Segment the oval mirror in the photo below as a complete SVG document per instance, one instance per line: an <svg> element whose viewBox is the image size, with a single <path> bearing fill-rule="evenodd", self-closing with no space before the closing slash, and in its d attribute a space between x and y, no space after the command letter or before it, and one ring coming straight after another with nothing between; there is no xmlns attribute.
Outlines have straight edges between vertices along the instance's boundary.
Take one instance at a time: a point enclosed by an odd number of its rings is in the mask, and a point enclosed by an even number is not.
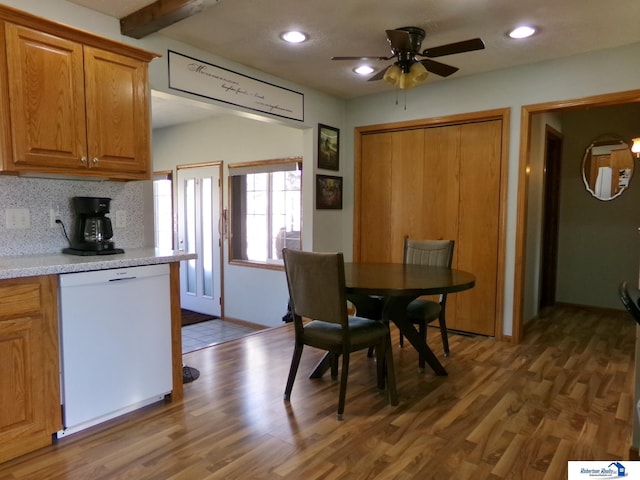
<svg viewBox="0 0 640 480"><path fill-rule="evenodd" d="M622 139L613 137L606 139L599 137L590 144L585 153L582 165L583 180L586 188L595 198L605 201L611 200L621 195L629 185L633 171L633 157L628 144Z"/></svg>

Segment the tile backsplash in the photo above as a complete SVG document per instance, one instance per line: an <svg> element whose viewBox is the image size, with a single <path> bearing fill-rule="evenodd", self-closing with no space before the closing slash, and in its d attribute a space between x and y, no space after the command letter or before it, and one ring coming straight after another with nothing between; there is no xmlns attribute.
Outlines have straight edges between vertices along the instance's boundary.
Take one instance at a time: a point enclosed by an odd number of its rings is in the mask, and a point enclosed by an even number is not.
<svg viewBox="0 0 640 480"><path fill-rule="evenodd" d="M13 255L56 253L68 245L61 226L50 227L50 209L58 210L69 236L72 235L73 216L71 198L75 196L107 197L112 199L110 209L113 226L113 240L116 246L123 249L145 247L144 228L144 221L152 223L153 219L145 219L144 198L145 182L126 182L69 180L0 176L0 256ZM29 209L30 227L22 229L9 229L7 223L7 209ZM114 218L116 211L123 211L127 226L118 227Z"/></svg>

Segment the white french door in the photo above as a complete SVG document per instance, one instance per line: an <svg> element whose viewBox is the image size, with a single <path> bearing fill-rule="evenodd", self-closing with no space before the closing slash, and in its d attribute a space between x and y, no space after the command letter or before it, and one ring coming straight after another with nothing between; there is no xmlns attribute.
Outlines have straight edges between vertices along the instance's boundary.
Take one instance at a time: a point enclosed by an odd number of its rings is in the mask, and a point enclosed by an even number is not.
<svg viewBox="0 0 640 480"><path fill-rule="evenodd" d="M220 230L221 220L221 163L192 166L185 165L177 167L178 203L178 248L187 252L197 254L197 259L183 261L181 267L181 306L186 309L212 315L222 316L221 271L221 260L222 246Z"/></svg>

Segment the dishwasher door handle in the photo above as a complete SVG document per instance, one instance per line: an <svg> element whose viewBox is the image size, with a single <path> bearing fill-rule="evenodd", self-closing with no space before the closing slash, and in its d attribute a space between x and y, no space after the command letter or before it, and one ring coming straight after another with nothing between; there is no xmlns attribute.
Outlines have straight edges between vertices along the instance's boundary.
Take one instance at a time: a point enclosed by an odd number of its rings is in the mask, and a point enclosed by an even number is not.
<svg viewBox="0 0 640 480"><path fill-rule="evenodd" d="M129 277L125 277L115 278L109 279L109 282L113 282L125 280L132 280L137 278L136 276L133 276Z"/></svg>

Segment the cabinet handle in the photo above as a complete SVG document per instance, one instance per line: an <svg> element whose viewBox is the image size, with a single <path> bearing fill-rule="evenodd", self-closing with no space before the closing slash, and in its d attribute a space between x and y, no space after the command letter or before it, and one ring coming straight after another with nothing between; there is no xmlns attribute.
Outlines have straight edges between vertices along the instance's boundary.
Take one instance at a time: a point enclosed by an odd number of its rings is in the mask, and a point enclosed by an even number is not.
<svg viewBox="0 0 640 480"><path fill-rule="evenodd" d="M94 157L92 161L94 165L97 165L99 163L99 159L98 157Z"/></svg>
<svg viewBox="0 0 640 480"><path fill-rule="evenodd" d="M83 165L87 165L87 160L86 156L82 156L80 160Z"/></svg>

